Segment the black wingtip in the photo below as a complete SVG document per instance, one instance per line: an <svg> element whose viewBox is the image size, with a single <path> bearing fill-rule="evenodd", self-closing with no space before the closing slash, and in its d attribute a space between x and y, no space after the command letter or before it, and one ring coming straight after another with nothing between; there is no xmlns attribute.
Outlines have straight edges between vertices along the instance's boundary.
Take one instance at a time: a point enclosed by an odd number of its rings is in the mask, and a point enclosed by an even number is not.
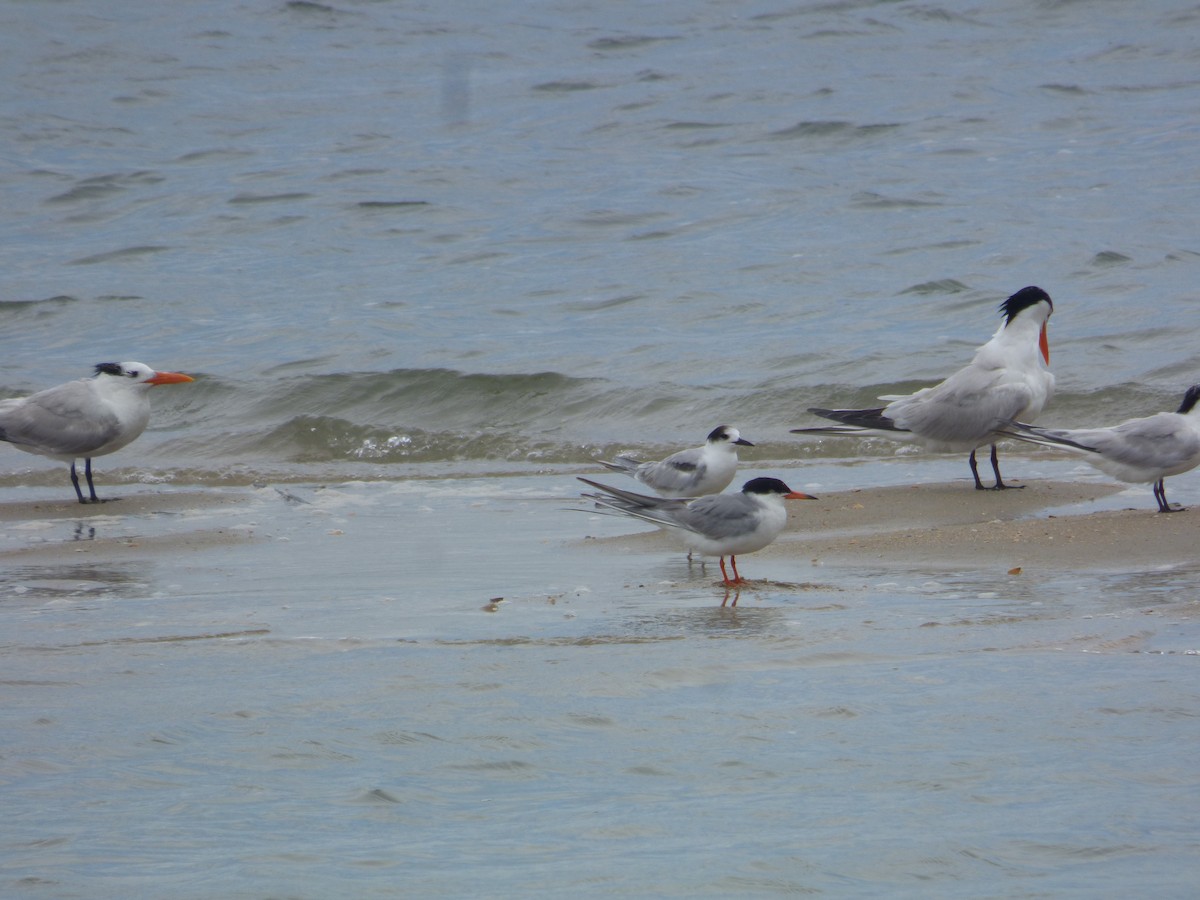
<svg viewBox="0 0 1200 900"><path fill-rule="evenodd" d="M897 427L894 421L884 415L885 406L867 409L834 409L808 408L808 412L817 416L849 426L856 428L866 428L884 431L904 431L908 430Z"/></svg>

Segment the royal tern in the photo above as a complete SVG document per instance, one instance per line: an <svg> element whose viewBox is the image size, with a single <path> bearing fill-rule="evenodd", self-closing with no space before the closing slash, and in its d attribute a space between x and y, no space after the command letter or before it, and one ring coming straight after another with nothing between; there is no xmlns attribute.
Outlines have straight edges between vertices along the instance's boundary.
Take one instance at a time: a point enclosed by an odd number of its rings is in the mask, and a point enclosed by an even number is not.
<svg viewBox="0 0 1200 900"><path fill-rule="evenodd" d="M918 443L938 452L970 452L969 463L977 490L986 490L978 474L976 448L991 443L991 463L995 476L994 491L1011 487L1002 481L997 460L995 427L1000 420L1031 420L1037 417L1053 393L1055 379L1049 368L1047 321L1054 308L1046 291L1030 285L1012 295L999 307L1005 319L993 337L977 350L971 363L937 385L901 397L881 397L888 405L870 409L808 409L810 413L836 421L841 425L792 429L793 433L825 435L873 436Z"/></svg>
<svg viewBox="0 0 1200 900"><path fill-rule="evenodd" d="M728 587L742 582L736 563L736 555L752 553L765 547L775 539L786 525L787 513L782 501L789 499L817 499L809 495L791 490L784 482L776 478L760 477L748 480L739 493L711 495L692 500L652 497L623 490L580 477L581 481L603 492L582 494L607 510L641 519L680 532L685 545L704 556L717 556L724 582ZM724 559L730 557L733 580L727 575Z"/></svg>
<svg viewBox="0 0 1200 900"><path fill-rule="evenodd" d="M92 479L91 462L93 457L109 454L126 446L142 433L149 420L150 408L147 390L156 385L194 381L189 376L171 372L158 372L139 362L97 364L94 376L69 382L25 397L0 401L0 439L23 451L71 463L70 476L80 503L99 502ZM85 473L91 498L84 499L75 466L78 458L85 458Z"/></svg>
<svg viewBox="0 0 1200 900"><path fill-rule="evenodd" d="M611 470L627 474L666 498L691 498L720 493L733 481L738 463L737 446L755 446L741 437L738 429L724 424L710 431L704 446L680 451L660 461L645 462L623 455L615 457L613 461L596 460Z"/></svg>
<svg viewBox="0 0 1200 900"><path fill-rule="evenodd" d="M1178 410L1129 420L1113 427L1070 429L1045 429L1018 422L1009 422L998 431L1001 435L1076 453L1094 467L1119 480L1131 483L1154 483L1153 492L1160 512L1177 512L1184 508L1170 508L1165 495L1164 478L1186 472L1200 465L1200 423L1197 404L1200 399L1200 384L1188 388Z"/></svg>

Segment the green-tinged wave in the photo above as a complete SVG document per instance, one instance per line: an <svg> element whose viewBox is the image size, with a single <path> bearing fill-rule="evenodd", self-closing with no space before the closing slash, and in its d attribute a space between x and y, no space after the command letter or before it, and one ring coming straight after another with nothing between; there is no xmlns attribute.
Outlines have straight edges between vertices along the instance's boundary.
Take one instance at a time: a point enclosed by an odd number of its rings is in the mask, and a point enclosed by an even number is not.
<svg viewBox="0 0 1200 900"><path fill-rule="evenodd" d="M133 446L96 464L111 478L171 480L186 471L203 481L274 479L317 473L321 477L393 477L444 468L460 471L517 471L531 466L587 467L621 452L655 460L684 447L697 446L717 424L733 424L756 446L742 451L743 462L886 458L925 451L881 438L860 439L795 435L789 430L822 423L806 408L878 406L880 396L908 393L927 385L908 381L863 385L802 383L790 376L699 386L668 382L629 384L614 378L580 378L553 372L483 374L441 369L401 369L378 372L292 374L290 370L255 377L201 376L193 385L155 392L152 426ZM1121 383L1092 392L1060 391L1038 420L1040 424L1065 427L1106 424L1175 407L1178 397L1160 387ZM64 477L61 465L13 451L5 454L5 471L20 484L44 469L55 483Z"/></svg>
<svg viewBox="0 0 1200 900"><path fill-rule="evenodd" d="M169 414L162 422L177 449L235 460L272 458L287 462L425 463L443 461L526 461L574 463L602 454L631 451L648 458L699 443L716 424L734 424L764 452L784 458L893 455L898 445L887 440L807 439L790 434L790 429L821 423L806 410L810 405L837 408L880 405L879 397L908 393L927 385L909 381L860 386L832 384L796 385L784 377L763 383L700 387L666 383L633 386L600 378L578 378L552 372L504 374L463 373L445 368L283 377L253 391L218 382L204 386L176 413L192 420L172 423ZM1073 428L1085 424L1108 424L1170 408L1178 401L1163 390L1122 384L1094 392L1059 392L1038 421Z"/></svg>
<svg viewBox="0 0 1200 900"><path fill-rule="evenodd" d="M508 431L432 432L417 428L399 428L357 424L342 418L330 416L298 416L283 423L252 442L259 455L274 456L291 462L308 463L342 460L370 463L421 463L474 460L567 462L579 453L579 447L563 447L551 441L531 440L528 436Z"/></svg>

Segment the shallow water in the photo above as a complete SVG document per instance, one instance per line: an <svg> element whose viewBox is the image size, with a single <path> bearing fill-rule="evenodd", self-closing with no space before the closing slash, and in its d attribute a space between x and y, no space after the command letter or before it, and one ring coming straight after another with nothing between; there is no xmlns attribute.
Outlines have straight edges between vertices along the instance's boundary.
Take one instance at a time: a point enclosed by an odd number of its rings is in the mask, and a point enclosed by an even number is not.
<svg viewBox="0 0 1200 900"><path fill-rule="evenodd" d="M812 893L915 896L1094 895L1122 883L1182 896L1196 847L1191 803L1197 694L1190 676L1200 645L1190 571L1031 573L1018 579L991 572L932 573L815 565L796 557L748 556L741 567L756 579L729 608L714 575L673 552L612 539L630 531L625 523L568 509L569 476L488 479L228 490L240 503L153 516L104 515L42 523L38 538L69 552L8 569L0 586L10 636L3 648L7 889L109 897L147 891L186 896L327 896L352 885L357 894L677 896ZM108 540L126 547L92 564L88 544ZM187 531L191 547L156 546Z"/></svg>
<svg viewBox="0 0 1200 900"><path fill-rule="evenodd" d="M713 571L627 537L638 527L567 510L592 457L628 449L650 456L693 444L724 420L756 442L741 468L820 490L965 478L963 460L790 436L812 404L854 405L943 378L996 330L1001 299L1033 282L1055 297L1050 343L1059 389L1043 423L1103 423L1171 408L1196 376L1196 9L1178 4L997 3L971 10L889 1L790 5L642 4L125 3L111 9L0 1L1 190L0 396L17 396L88 373L96 361L133 359L198 375L196 384L155 391L152 427L134 446L96 463L101 494L182 491L179 506L134 516L113 505L7 523L1 540L0 885L16 896L472 896L828 894L838 896L1189 896L1195 879L1196 573L1188 568L1029 574L822 566L764 554L742 562L755 583L731 609ZM64 466L0 447L3 502L70 498ZM1005 475L1097 477L1062 461L1010 453ZM1173 500L1200 502L1186 474L1168 486ZM1145 509L1140 487L1110 502Z"/></svg>

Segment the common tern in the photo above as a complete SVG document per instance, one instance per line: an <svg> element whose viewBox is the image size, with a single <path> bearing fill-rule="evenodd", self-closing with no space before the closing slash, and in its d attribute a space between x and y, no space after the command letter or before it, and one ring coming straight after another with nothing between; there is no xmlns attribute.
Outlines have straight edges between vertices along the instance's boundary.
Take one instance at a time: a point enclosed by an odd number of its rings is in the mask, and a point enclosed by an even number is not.
<svg viewBox="0 0 1200 900"><path fill-rule="evenodd" d="M710 432L704 446L679 451L659 461L643 462L626 455L616 456L613 461L596 460L611 470L627 474L666 498L693 498L722 492L733 481L738 463L737 446L754 446L752 442L743 439L736 428L722 424Z"/></svg>
<svg viewBox="0 0 1200 900"><path fill-rule="evenodd" d="M1008 488L1001 478L997 457L995 429L999 420L1032 420L1038 416L1054 391L1055 378L1049 369L1047 322L1054 308L1049 294L1031 285L1013 294L999 307L1005 319L993 337L977 350L972 362L937 385L900 397L881 397L888 405L869 409L808 409L810 413L841 423L841 425L792 429L793 433L822 435L875 436L916 443L936 452L969 452L969 464L977 490L986 490L978 474L976 448L991 444L991 463L995 476L994 491Z"/></svg>
<svg viewBox="0 0 1200 900"><path fill-rule="evenodd" d="M1180 407L1174 412L1163 412L1147 417L1131 419L1113 427L1070 429L1046 429L1019 422L1008 422L998 432L1003 436L1073 452L1096 468L1121 481L1132 483L1153 483L1153 493L1160 512L1178 512L1184 507L1172 508L1166 501L1164 478L1186 472L1200 465L1200 407L1200 384L1187 389Z"/></svg>
<svg viewBox="0 0 1200 900"><path fill-rule="evenodd" d="M144 431L150 416L148 390L155 385L190 382L194 378L174 372L158 372L139 362L96 364L94 376L69 382L25 397L0 400L0 439L23 451L71 463L70 477L80 503L101 502L92 482L91 458L111 453L128 445ZM85 499L76 470L76 461L85 458L85 471L90 497Z"/></svg>
<svg viewBox="0 0 1200 900"><path fill-rule="evenodd" d="M731 586L743 582L736 565L736 555L752 553L769 545L786 525L787 513L782 500L817 498L791 489L778 478L760 477L748 480L739 493L711 495L691 500L653 497L623 490L580 477L581 481L603 492L582 494L607 510L647 521L679 532L686 546L703 556L717 556L725 586ZM725 556L730 558L733 574L732 581L726 572Z"/></svg>

